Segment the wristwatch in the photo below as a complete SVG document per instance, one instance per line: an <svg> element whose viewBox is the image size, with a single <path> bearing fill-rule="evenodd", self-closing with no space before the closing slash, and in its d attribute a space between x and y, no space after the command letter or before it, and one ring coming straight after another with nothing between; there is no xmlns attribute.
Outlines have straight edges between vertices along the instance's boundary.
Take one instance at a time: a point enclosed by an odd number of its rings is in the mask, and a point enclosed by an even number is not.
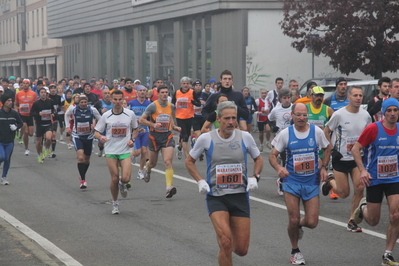
<svg viewBox="0 0 399 266"><path fill-rule="evenodd" d="M258 183L260 179L260 175L258 174L253 174L253 178L254 176L257 180Z"/></svg>
<svg viewBox="0 0 399 266"><path fill-rule="evenodd" d="M328 170L328 166L326 165L325 165L320 166L326 169L324 170Z"/></svg>

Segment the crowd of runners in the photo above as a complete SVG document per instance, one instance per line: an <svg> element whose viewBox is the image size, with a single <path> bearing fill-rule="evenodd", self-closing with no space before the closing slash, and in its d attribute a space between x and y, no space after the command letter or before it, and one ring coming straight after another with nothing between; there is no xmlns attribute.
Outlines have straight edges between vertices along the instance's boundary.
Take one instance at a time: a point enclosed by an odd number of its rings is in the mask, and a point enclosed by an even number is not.
<svg viewBox="0 0 399 266"><path fill-rule="evenodd" d="M137 173L133 173L138 179L150 182L152 169L157 166L159 153L161 153L165 170L165 198L171 198L178 192L173 183L173 159L184 160L188 173L197 181L199 192L206 195L208 213L215 230L219 246L218 265L232 265L232 251L242 257L247 254L250 241L250 215L249 192L258 188L262 168L273 167L276 171L276 189L278 194L284 197L288 213L287 230L291 245L290 263L304 266L305 260L297 244L304 234L303 227L314 228L318 225L320 192L334 200L353 196L348 210L347 231L358 233L363 231L359 225L363 220L373 226L379 222L383 195L387 199L389 214L386 245L382 259L382 265L399 265L391 254L399 234L399 173L398 166L399 144L399 78L382 77L378 82L378 93L367 105L367 110L362 108L363 90L360 86L348 86L345 78L337 78L335 92L326 99L324 89L313 82L307 83L307 96L300 97L297 80L291 80L285 88L283 78L275 78L275 90L261 89L256 100L251 94L251 88L233 88L233 74L225 69L217 80L209 79L206 83L186 77L180 78L180 88L172 92L162 79L156 79L151 87L143 85L139 79L121 78L109 82L101 78L87 80L77 76L60 80L41 78L35 79L10 77L1 79L0 94L0 161L3 165L1 185L9 185L8 174L15 141L24 147L24 156L35 155L37 163L43 164L57 156L57 140L66 142L68 149L75 149L77 157L77 170L80 178L79 189L89 188L86 177L93 149L98 149L98 156L103 157L110 173L110 189L112 200L112 214L120 214L118 196L126 197L131 186L132 162L139 165ZM206 175L202 177L195 163L206 159ZM248 154L253 160L251 167L254 173L248 173ZM261 156L269 149L268 164ZM300 201L304 205L304 215L300 214ZM258 133L258 141L251 134L255 129Z"/></svg>

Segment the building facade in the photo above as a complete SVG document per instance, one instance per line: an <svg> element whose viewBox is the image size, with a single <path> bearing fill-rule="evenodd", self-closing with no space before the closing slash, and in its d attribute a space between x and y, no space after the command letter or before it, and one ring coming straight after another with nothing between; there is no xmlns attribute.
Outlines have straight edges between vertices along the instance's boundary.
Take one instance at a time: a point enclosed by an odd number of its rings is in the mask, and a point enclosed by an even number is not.
<svg viewBox="0 0 399 266"><path fill-rule="evenodd" d="M281 1L265 0L94 0L89 1L75 0L0 0L0 3L10 3L12 11L0 16L0 49L0 76L20 71L21 75L38 76L43 73L56 73L58 79L78 75L83 78L102 77L110 80L121 77L131 77L149 84L155 78L161 78L177 87L181 77L185 76L206 81L210 78L218 79L221 72L226 69L233 71L235 88L247 86L255 90L261 88L274 89L275 77L281 77L287 82L292 78L301 83L313 77L333 77L342 76L329 65L328 58L314 57L305 51L300 53L291 47L291 39L283 35L279 23L283 18L282 5ZM25 7L26 32L26 48L18 39L22 32L17 34L15 30L4 31L3 29L18 28L19 23L13 24L23 13ZM350 76L358 78L368 78L359 72ZM44 53L51 48L54 54ZM17 3L26 3L24 8ZM3 21L6 14L7 22ZM3 53L3 46L7 48Z"/></svg>
<svg viewBox="0 0 399 266"><path fill-rule="evenodd" d="M12 76L26 78L44 76L51 77L63 72L62 65L62 43L61 39L52 39L48 38L47 29L47 0L0 0L0 77L7 77Z"/></svg>

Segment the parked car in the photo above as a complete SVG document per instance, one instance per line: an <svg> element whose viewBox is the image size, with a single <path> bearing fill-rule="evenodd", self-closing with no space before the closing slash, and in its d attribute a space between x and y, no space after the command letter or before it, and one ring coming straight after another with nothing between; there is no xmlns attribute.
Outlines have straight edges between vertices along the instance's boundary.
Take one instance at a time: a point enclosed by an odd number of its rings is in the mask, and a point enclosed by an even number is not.
<svg viewBox="0 0 399 266"><path fill-rule="evenodd" d="M339 77L335 77L333 78L318 78L310 79L303 83L303 84L299 89L301 97L306 96L307 90L307 84L310 82L314 82L319 86L323 86L321 87L328 86L334 86L335 89L335 82L338 78ZM349 78L351 77L346 77L347 82L352 81L360 80L361 79Z"/></svg>
<svg viewBox="0 0 399 266"><path fill-rule="evenodd" d="M374 79L376 80L356 80L348 81L348 88L354 85L361 86L363 90L363 95L362 108L367 109L367 102L374 97L379 94L378 87L378 79ZM335 80L333 84L321 85L317 85L320 86L324 89L325 93L324 99L328 98L330 96L334 93L336 88L335 84ZM301 86L301 90L300 93L302 97L306 96L306 89L307 91L306 85L304 89ZM311 79L309 82L312 81Z"/></svg>

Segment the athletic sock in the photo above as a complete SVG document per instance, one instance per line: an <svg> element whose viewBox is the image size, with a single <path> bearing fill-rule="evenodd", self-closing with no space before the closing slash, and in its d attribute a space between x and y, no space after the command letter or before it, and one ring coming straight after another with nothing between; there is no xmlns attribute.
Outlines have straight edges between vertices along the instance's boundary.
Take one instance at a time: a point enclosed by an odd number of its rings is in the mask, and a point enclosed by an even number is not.
<svg viewBox="0 0 399 266"><path fill-rule="evenodd" d="M166 181L166 185L167 187L172 186L173 180L174 171L173 168L169 168L171 169L166 169L165 171Z"/></svg>
<svg viewBox="0 0 399 266"><path fill-rule="evenodd" d="M56 144L56 140L52 140L52 152L56 151L55 150Z"/></svg>
<svg viewBox="0 0 399 266"><path fill-rule="evenodd" d="M83 163L78 163L77 165L80 176L82 180L85 180L85 174L87 170L86 165Z"/></svg>

